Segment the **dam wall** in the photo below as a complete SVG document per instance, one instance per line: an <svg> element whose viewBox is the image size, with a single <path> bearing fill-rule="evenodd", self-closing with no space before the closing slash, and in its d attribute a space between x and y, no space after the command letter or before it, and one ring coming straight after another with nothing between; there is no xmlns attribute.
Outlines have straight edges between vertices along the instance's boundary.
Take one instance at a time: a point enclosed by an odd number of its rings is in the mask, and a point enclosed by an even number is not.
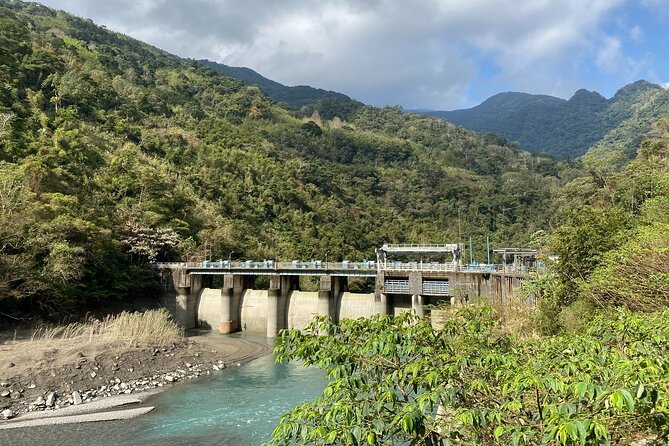
<svg viewBox="0 0 669 446"><path fill-rule="evenodd" d="M464 303L473 297L490 296L502 303L508 301L521 286L525 276L483 272L469 273L460 272L378 271L373 293L353 293L348 291L348 276L320 275L318 291L300 291L299 275L269 274L269 289L255 289L255 275L224 273L221 288L213 288L214 273L189 273L188 268L176 267L161 270L162 286L161 299L177 321L186 329L200 327L217 330L222 334L246 331L274 338L282 328L303 329L317 315L329 316L335 322L345 319L368 318L375 314L397 315L404 311L414 311L418 317L424 317L429 305ZM357 272L352 269L351 276Z"/></svg>
<svg viewBox="0 0 669 446"><path fill-rule="evenodd" d="M338 304L337 312L338 316L337 321L344 319L351 319L366 318L370 317L376 313L375 304L375 297L374 293L365 294L359 293L343 292L337 300Z"/></svg>
<svg viewBox="0 0 669 446"><path fill-rule="evenodd" d="M300 330L306 327L312 321L315 316L319 314L319 292L292 291L288 297L287 308L287 328Z"/></svg>
<svg viewBox="0 0 669 446"><path fill-rule="evenodd" d="M245 289L240 297L240 330L255 334L266 335L268 326L269 302L269 290ZM319 301L319 292L308 292L295 290L289 292L286 297L285 308L285 314L278 316L286 321L285 328L302 329L312 322L315 315L322 314L322 301ZM222 289L205 288L200 291L197 301L197 324L193 326L214 329L219 327L221 319L221 299ZM374 293L363 294L344 292L335 300L340 304L334 310L339 316L335 321L346 318L354 319L362 317L371 317L375 312Z"/></svg>

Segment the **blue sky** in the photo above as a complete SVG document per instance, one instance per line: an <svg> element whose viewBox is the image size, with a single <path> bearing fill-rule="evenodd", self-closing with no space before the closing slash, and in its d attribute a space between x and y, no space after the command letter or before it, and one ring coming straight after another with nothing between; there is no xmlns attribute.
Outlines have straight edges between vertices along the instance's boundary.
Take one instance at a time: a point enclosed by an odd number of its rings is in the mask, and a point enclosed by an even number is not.
<svg viewBox="0 0 669 446"><path fill-rule="evenodd" d="M520 91L569 98L579 87L597 91L609 98L625 84L641 79L661 84L669 82L669 0L330 0L324 3L304 0L108 0L97 2L87 0L43 0L44 4L76 14L184 57L208 59L235 66L247 66L269 78L288 85L308 85L338 91L373 105L401 105L406 108L447 110L474 106L499 91Z"/></svg>

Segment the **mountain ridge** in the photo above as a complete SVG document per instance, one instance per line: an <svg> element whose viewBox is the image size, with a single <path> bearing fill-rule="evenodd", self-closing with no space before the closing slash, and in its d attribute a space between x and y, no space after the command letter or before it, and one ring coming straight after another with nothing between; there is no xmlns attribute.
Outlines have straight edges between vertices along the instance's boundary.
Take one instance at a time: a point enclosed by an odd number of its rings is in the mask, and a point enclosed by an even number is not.
<svg viewBox="0 0 669 446"><path fill-rule="evenodd" d="M324 119L332 119L336 116L347 120L351 119L354 112L364 104L342 93L305 85L287 86L266 77L248 67L235 67L204 59L195 61L230 77L238 79L249 85L255 85L262 89L271 99L292 109L298 110L304 115L308 115L317 110Z"/></svg>
<svg viewBox="0 0 669 446"><path fill-rule="evenodd" d="M448 120L454 124L479 132L490 132L518 142L526 149L536 153L546 153L556 156L580 157L592 148L606 146L619 150L629 157L633 157L640 141L649 133L652 124L660 118L669 115L669 92L661 86L644 80L640 80L621 87L609 100L596 91L579 89L568 99L557 98L549 95L537 95L519 92L505 92L494 95L472 108L449 111L423 111L419 113Z"/></svg>

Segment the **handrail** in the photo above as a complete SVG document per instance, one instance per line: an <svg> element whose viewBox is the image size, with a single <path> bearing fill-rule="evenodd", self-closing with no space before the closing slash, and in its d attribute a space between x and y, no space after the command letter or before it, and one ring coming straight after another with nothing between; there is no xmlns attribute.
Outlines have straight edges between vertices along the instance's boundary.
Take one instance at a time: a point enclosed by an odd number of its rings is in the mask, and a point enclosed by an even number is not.
<svg viewBox="0 0 669 446"><path fill-rule="evenodd" d="M546 266L530 266L502 264L475 264L461 265L450 262L446 263L396 262L378 263L373 261L355 262L346 261L338 262L323 262L319 260L305 261L277 262L272 260L258 261L235 261L231 262L224 260L220 261L190 262L159 262L151 265L155 268L177 268L245 270L284 270L297 271L301 270L344 271L350 270L383 271L462 272L468 273L517 273L524 274L531 273L546 274Z"/></svg>

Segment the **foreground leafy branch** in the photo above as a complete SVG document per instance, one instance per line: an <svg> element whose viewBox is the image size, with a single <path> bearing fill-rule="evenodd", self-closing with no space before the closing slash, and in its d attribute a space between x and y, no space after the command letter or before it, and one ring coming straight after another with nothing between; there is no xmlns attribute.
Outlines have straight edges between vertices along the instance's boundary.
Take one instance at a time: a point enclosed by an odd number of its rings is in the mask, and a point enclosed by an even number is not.
<svg viewBox="0 0 669 446"><path fill-rule="evenodd" d="M304 444L371 445L405 444L410 445L592 445L627 444L635 438L655 439L660 445L669 435L669 414L666 395L669 390L669 311L648 315L619 312L596 318L589 323L584 335L561 335L538 340L524 340L500 332L496 311L489 307L458 309L442 330L435 330L427 322L406 314L396 317L378 316L370 320L348 320L336 325L326 318L319 318L305 331L283 331L277 341L277 361L301 360L304 365L322 367L330 381L323 394L314 401L302 403L283 416L268 445Z"/></svg>

